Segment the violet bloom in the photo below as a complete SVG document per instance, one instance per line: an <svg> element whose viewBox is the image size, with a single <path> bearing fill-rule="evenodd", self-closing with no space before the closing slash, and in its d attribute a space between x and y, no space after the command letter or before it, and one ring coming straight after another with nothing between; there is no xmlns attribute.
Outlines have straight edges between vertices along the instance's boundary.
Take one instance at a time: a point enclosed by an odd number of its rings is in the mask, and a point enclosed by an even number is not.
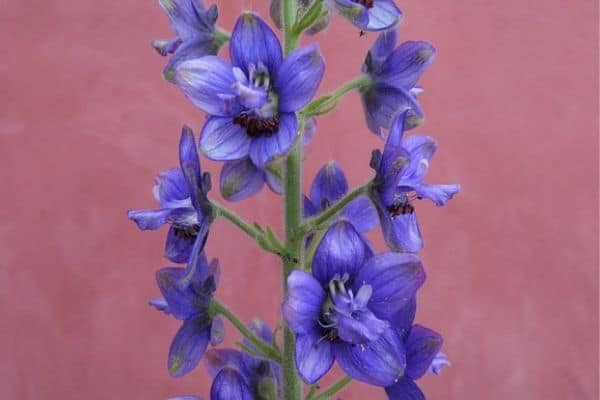
<svg viewBox="0 0 600 400"><path fill-rule="evenodd" d="M271 361L259 359L244 352L232 349L213 349L206 352L205 362L210 376L214 379L211 388L211 400L247 400L271 398L267 396L261 396L264 390L270 388L277 394L279 378L279 366ZM255 318L248 327L257 337L270 344L273 339L272 332L265 323ZM246 338L243 344L251 349L255 348Z"/></svg>
<svg viewBox="0 0 600 400"><path fill-rule="evenodd" d="M186 96L198 107L209 114L200 138L200 147L209 159L224 161L237 160L249 156L255 166L262 169L277 156L283 156L292 148L298 135L297 111L310 101L320 84L324 70L324 63L317 46L311 45L298 49L283 59L280 41L263 20L251 13L246 13L239 17L233 30L229 47L231 63L215 56L208 56L182 62L176 67L175 80Z"/></svg>
<svg viewBox="0 0 600 400"><path fill-rule="evenodd" d="M304 195L304 216L309 217L313 216L327 209L342 198L348 191L348 183L343 171L339 165L334 161L330 161L318 171L312 183L310 193L310 198ZM347 206L340 214L340 218L343 218L351 222L359 232L365 232L376 226L378 222L376 211L367 197L359 197Z"/></svg>
<svg viewBox="0 0 600 400"><path fill-rule="evenodd" d="M315 383L329 370L335 359L346 373L353 378L371 384L385 387L392 384L403 375L406 363L406 356L401 337L391 324L391 319L412 298L425 280L425 273L418 257L412 254L387 252L375 256L365 241L350 222L342 220L333 224L321 241L315 253L311 274L296 269L288 278L288 294L283 306L283 314L289 326L296 333L296 367L306 383Z"/></svg>
<svg viewBox="0 0 600 400"><path fill-rule="evenodd" d="M172 79L173 70L177 63L187 59L196 58L211 54L217 54L220 46L223 42L223 38L219 34L215 35L215 25L218 15L217 6L213 5L206 10L202 0L157 0L160 6L169 18L175 38L168 40L152 40L152 45L161 56L172 55L163 72L168 81Z"/></svg>
<svg viewBox="0 0 600 400"><path fill-rule="evenodd" d="M405 108L410 110L405 128L410 129L422 124L423 114L415 96L423 90L417 86L418 80L427 68L433 61L435 54L435 48L430 44L423 41L408 41L395 48L397 40L397 30L390 30L380 34L368 53L362 69L371 79L371 83L360 91L367 124L372 132L382 137L384 133L383 129L389 129L394 116Z"/></svg>
<svg viewBox="0 0 600 400"><path fill-rule="evenodd" d="M156 279L166 304L166 309L160 310L167 312L177 319L184 321L170 345L168 360L168 369L171 376L180 377L188 373L196 367L203 355L209 342L215 345L223 340L222 323L218 320L213 320L209 313L209 305L218 283L219 273L218 261L214 260L208 265L204 253L199 251L200 246L196 245L189 262L187 268L167 267L156 272Z"/></svg>
<svg viewBox="0 0 600 400"><path fill-rule="evenodd" d="M161 208L153 210L137 210L128 212L128 218L134 221L141 230L155 230L166 224L171 224L167 237L165 248L165 257L176 263L184 263L188 261L193 246L198 240L203 245L206 240L209 227L213 219L210 203L206 195L210 187L210 178L208 174L202 174L200 163L192 130L184 125L182 132L179 148L180 168L171 169L158 175L153 192Z"/></svg>
<svg viewBox="0 0 600 400"><path fill-rule="evenodd" d="M414 299L402 311L393 318L393 326L402 337L404 346L406 353L406 368L402 377L397 380L394 384L385 388L389 400L425 400L425 396L415 382L428 372L439 374L442 368L451 365L444 353L440 352L443 343L443 339L441 335L434 331L417 324L413 325L415 313L415 305Z"/></svg>
<svg viewBox="0 0 600 400"><path fill-rule="evenodd" d="M378 150L374 152L371 165L376 171L376 176L371 191L370 196L377 209L384 237L387 244L392 251L417 252L423 248L423 242L412 201L416 199L428 198L438 206L444 205L461 189L459 184L442 185L438 184L434 185L424 183L424 179L428 171L430 162L437 147L435 141L430 137L417 135L403 137L405 120L408 110L396 117L390 130L383 153Z"/></svg>
<svg viewBox="0 0 600 400"><path fill-rule="evenodd" d="M353 24L364 31L379 31L389 29L396 25L402 16L402 12L398 8L392 0L333 0L336 8L339 12Z"/></svg>

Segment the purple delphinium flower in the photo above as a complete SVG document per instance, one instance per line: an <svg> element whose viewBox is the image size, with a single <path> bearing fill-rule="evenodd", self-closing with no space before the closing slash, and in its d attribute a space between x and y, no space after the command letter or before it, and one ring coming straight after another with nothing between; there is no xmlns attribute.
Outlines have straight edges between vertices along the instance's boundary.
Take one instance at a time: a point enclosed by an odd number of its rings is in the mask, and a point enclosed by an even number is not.
<svg viewBox="0 0 600 400"><path fill-rule="evenodd" d="M397 36L397 30L390 30L380 34L368 53L362 69L371 79L371 83L365 88L361 89L361 97L368 127L374 133L382 137L384 133L383 129L389 129L394 116L405 108L410 110L405 128L410 129L422 124L423 114L415 97L423 90L416 85L420 77L433 61L435 54L435 48L430 44L423 41L406 41L396 48Z"/></svg>
<svg viewBox="0 0 600 400"><path fill-rule="evenodd" d="M213 219L211 207L206 195L210 187L210 178L207 172L203 176L193 134L189 127L184 126L179 146L180 168L175 168L158 175L156 184L153 189L154 195L161 208L153 210L137 210L128 212L128 217L136 223L141 230L155 230L166 224L171 224L167 237L165 248L165 256L170 260L177 263L187 263L192 248L197 241L205 242L209 227Z"/></svg>
<svg viewBox="0 0 600 400"><path fill-rule="evenodd" d="M352 23L363 31L379 31L389 29L396 25L402 16L402 13L395 4L393 0L333 0L337 10Z"/></svg>
<svg viewBox="0 0 600 400"><path fill-rule="evenodd" d="M319 244L314 256L311 274L296 269L288 278L288 294L283 306L283 314L289 326L297 334L296 349L296 365L300 375L308 383L315 383L329 370L335 359L348 375L355 379L379 386L388 386L403 375L406 362L406 356L400 335L392 327L391 318L406 305L423 283L426 277L421 262L415 254L388 252L374 256L368 244L352 224L343 219L332 225Z"/></svg>
<svg viewBox="0 0 600 400"><path fill-rule="evenodd" d="M268 170L264 170L255 166L248 156L243 159L225 162L222 168L220 176L220 190L222 197L229 201L239 201L250 197L260 191L265 183L275 193L282 194L283 190L280 178Z"/></svg>
<svg viewBox="0 0 600 400"><path fill-rule="evenodd" d="M342 198L348 191L348 183L343 171L339 165L334 161L330 161L318 171L312 183L310 193L310 198L304 195L304 216L309 217L313 216L327 209ZM356 227L359 232L365 232L376 226L378 222L377 214L375 209L367 197L360 197L351 203L340 213L340 217L348 220Z"/></svg>
<svg viewBox="0 0 600 400"><path fill-rule="evenodd" d="M161 56L172 55L163 71L166 79L171 81L174 67L181 61L217 53L221 44L215 36L215 25L218 15L217 6L212 4L207 10L201 0L157 0L160 6L169 18L175 38L168 40L152 40L152 45Z"/></svg>
<svg viewBox="0 0 600 400"><path fill-rule="evenodd" d="M277 156L285 155L292 147L298 135L297 111L310 101L320 84L324 70L323 60L316 45L310 45L294 51L283 59L280 42L267 24L255 14L246 13L239 17L233 30L229 47L231 63L214 56L208 56L179 63L175 71L175 81L189 99L198 107L209 114L200 138L200 147L209 159L224 161L238 160L248 156L257 167L262 169Z"/></svg>
<svg viewBox="0 0 600 400"><path fill-rule="evenodd" d="M213 260L209 265L203 252L199 251L200 245L196 244L187 267L188 268L169 267L161 269L156 273L156 279L166 304L166 309L159 308L167 312L177 319L184 321L171 343L168 359L168 369L171 376L180 378L195 368L202 357L209 342L214 345L219 343L223 338L221 322L215 322L209 313L209 305L218 283L219 275L218 260ZM216 329L212 326L216 324Z"/></svg>
<svg viewBox="0 0 600 400"><path fill-rule="evenodd" d="M211 400L231 400L262 399L261 390L269 385L277 394L279 377L279 368L277 364L270 361L257 358L247 353L232 349L213 349L206 352L205 363L210 376L214 379L211 388ZM247 326L257 337L270 344L273 339L272 332L264 322L255 319ZM243 343L248 349L255 349L246 338Z"/></svg>
<svg viewBox="0 0 600 400"><path fill-rule="evenodd" d="M408 110L395 117L382 154L379 150L374 151L371 165L376 171L376 176L370 192L370 196L377 210L386 243L392 251L417 252L423 248L423 242L412 201L416 199L426 198L432 201L438 206L445 205L460 189L460 185L456 184L444 185L432 185L424 183L424 179L437 146L434 140L427 136L415 135L403 138L405 120Z"/></svg>
<svg viewBox="0 0 600 400"><path fill-rule="evenodd" d="M450 365L444 353L440 352L443 342L442 336L434 331L417 324L413 324L415 313L415 303L414 299L392 319L392 323L397 332L401 335L406 354L406 368L403 376L392 385L385 388L389 400L425 400L425 396L415 382L428 372L439 374L442 367Z"/></svg>

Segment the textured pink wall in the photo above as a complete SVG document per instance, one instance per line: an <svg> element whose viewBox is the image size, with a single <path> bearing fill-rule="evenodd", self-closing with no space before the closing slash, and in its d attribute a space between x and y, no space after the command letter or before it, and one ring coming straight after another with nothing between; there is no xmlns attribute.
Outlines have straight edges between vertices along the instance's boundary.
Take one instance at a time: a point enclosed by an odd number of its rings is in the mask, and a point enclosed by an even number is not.
<svg viewBox="0 0 600 400"><path fill-rule="evenodd" d="M428 39L438 47L438 58L422 82L427 90L421 101L429 117L421 131L435 136L441 145L430 176L438 182L462 182L464 191L443 210L423 202L418 208L427 245L423 256L429 277L421 296L418 320L446 334L445 349L455 365L439 378L425 378L422 383L430 399L594 400L598 398L598 99L597 4L594 0L402 1L406 17L400 33L404 39ZM175 88L160 80L161 60L148 45L151 39L170 35L166 20L154 2L118 1L4 1L0 13L0 291L0 399L161 399L181 393L208 394L208 381L202 368L180 381L167 377L166 350L179 323L150 309L145 300L158 294L152 273L166 262L161 259L163 234L140 233L125 217L125 208L153 206L149 190L156 172L176 164L176 146L182 122L199 129L204 119ZM217 223L208 244L209 255L220 256L224 274L218 296L248 319L259 309L271 324L275 323L279 296L278 263L227 224ZM370 149L382 144L365 130L358 97L353 93L344 101L342 109L322 119L318 136L307 151L306 183L325 160L335 157L347 171L352 184L367 179ZM358 71L365 52L375 35L359 38L358 33L337 17L321 45L329 66L321 92L332 89ZM280 210L276 197L264 191L256 198L233 206L244 215L278 225ZM236 9L252 6L249 1L218 1L225 26L231 26ZM381 391L354 384L343 399L383 398ZM210 171L218 171L215 163L204 163ZM229 344L238 337L229 329Z"/></svg>

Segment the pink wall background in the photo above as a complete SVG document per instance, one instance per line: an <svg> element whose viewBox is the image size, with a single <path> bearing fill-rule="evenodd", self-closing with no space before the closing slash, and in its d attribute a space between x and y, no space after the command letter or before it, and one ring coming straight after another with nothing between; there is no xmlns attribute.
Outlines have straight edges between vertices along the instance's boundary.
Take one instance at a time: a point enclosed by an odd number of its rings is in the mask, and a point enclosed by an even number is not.
<svg viewBox="0 0 600 400"><path fill-rule="evenodd" d="M431 172L431 181L463 183L463 192L443 210L424 202L417 205L427 245L423 257L429 276L421 295L417 320L444 333L453 366L439 378L427 377L421 383L430 399L594 400L598 398L598 84L597 2L593 1L404 1L400 3L406 15L401 31L403 39L427 39L438 47L438 58L422 82L427 90L421 100L428 117L421 131L437 137L440 147ZM169 37L168 22L154 2L46 1L4 2L0 7L0 296L0 399L162 399L179 394L207 395L209 383L202 367L182 380L169 379L166 368L167 349L179 323L152 310L145 301L158 294L152 274L166 263L161 257L164 233L140 233L125 217L125 209L153 206L150 190L155 172L176 165L179 130L184 122L198 131L204 119L177 90L159 78L164 61L147 45L152 38ZM224 275L217 295L248 320L260 308L268 323L275 324L279 298L278 263L224 221L215 225L206 251L221 258ZM369 177L369 151L382 143L365 129L357 94L346 97L342 109L321 119L319 133L307 152L305 184L328 158L334 158L345 168L353 185ZM356 73L375 34L360 39L357 32L338 17L320 45L329 65L321 92L332 89ZM251 200L231 206L242 214L275 225L281 220L278 198L265 191ZM218 1L224 26L231 27L236 10L253 5L248 1ZM340 397L344 399L384 398L381 391L356 383ZM229 328L228 344L239 337ZM216 174L216 163L203 163ZM266 2L255 1L264 14Z"/></svg>

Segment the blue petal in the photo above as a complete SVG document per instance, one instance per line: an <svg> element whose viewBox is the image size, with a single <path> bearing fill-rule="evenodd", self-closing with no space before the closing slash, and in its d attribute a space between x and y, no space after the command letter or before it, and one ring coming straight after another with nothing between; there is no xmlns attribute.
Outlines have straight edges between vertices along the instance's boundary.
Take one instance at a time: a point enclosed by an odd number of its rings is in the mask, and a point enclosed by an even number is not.
<svg viewBox="0 0 600 400"><path fill-rule="evenodd" d="M250 157L255 165L260 168L264 168L269 163L277 156L283 156L287 154L293 146L298 135L298 125L295 113L281 113L279 116L279 129L272 135L255 138L251 141L249 152Z"/></svg>
<svg viewBox="0 0 600 400"><path fill-rule="evenodd" d="M247 156L250 149L251 139L247 134L244 128L238 125L233 123L233 119L228 117L209 117L205 124L200 139L200 147L203 153L210 159L220 161L235 160L243 158Z"/></svg>
<svg viewBox="0 0 600 400"><path fill-rule="evenodd" d="M171 226L168 232L165 247L164 256L171 261L177 263L187 263L190 257L192 249L197 237L196 235L181 235L181 228L176 226Z"/></svg>
<svg viewBox="0 0 600 400"><path fill-rule="evenodd" d="M220 177L220 191L223 198L229 201L239 201L250 197L260 191L264 184L265 180L265 173L254 165L248 157L238 160L226 162L223 166Z"/></svg>
<svg viewBox="0 0 600 400"><path fill-rule="evenodd" d="M352 224L344 220L340 220L332 225L326 233L316 249L313 261L312 270L313 274L322 285L328 285L331 279L337 274L342 276L347 272L352 279L365 262L372 254L369 246L364 239Z"/></svg>
<svg viewBox="0 0 600 400"><path fill-rule="evenodd" d="M389 320L392 326L404 340L407 337L413 324L414 319L416 314L416 295L406 303L404 307L393 315Z"/></svg>
<svg viewBox="0 0 600 400"><path fill-rule="evenodd" d="M244 365L242 356L242 352L232 349L209 349L206 353L204 361L208 374L214 379L223 369L228 368L234 369L243 375L249 371L244 371Z"/></svg>
<svg viewBox="0 0 600 400"><path fill-rule="evenodd" d="M179 168L174 168L167 171L159 173L155 179L156 183L153 189L154 196L158 203L164 208L191 207L190 197L188 188L183 171Z"/></svg>
<svg viewBox="0 0 600 400"><path fill-rule="evenodd" d="M336 343L333 345L335 357L342 369L352 378L372 385L381 386L389 386L397 379L402 376L406 365L406 358L403 344L398 336L392 329L388 329L378 340L364 345L354 345L342 342Z"/></svg>
<svg viewBox="0 0 600 400"><path fill-rule="evenodd" d="M386 320L399 311L414 297L417 291L423 284L425 280L425 272L420 259L415 254L386 252L372 257L362 267L353 283L353 289L355 293L364 285L371 285L373 292L367 307L378 317Z"/></svg>
<svg viewBox="0 0 600 400"><path fill-rule="evenodd" d="M369 16L367 8L357 2L350 0L335 0L334 3L336 8L340 14L349 20L353 24L361 29L366 29L369 21Z"/></svg>
<svg viewBox="0 0 600 400"><path fill-rule="evenodd" d="M408 377L402 377L393 385L386 388L385 389L387 395L389 400L426 400L425 396L413 380Z"/></svg>
<svg viewBox="0 0 600 400"><path fill-rule="evenodd" d="M344 196L348 191L348 183L343 171L339 165L334 161L330 161L318 171L311 186L311 200L313 204L317 209L322 210L328 208Z"/></svg>
<svg viewBox="0 0 600 400"><path fill-rule="evenodd" d="M179 146L179 156L181 169L186 180L192 204L197 211L205 211L208 204L208 200L202 186L202 173L199 158L193 133L190 127L184 126L182 130Z"/></svg>
<svg viewBox="0 0 600 400"><path fill-rule="evenodd" d="M366 90L361 92L361 97L366 120L370 130L381 137L385 137L383 129L389 129L394 117L399 112L407 108L411 110L411 114L410 125L406 128L417 126L423 118L423 113L420 108L415 97L406 90L379 83L375 83Z"/></svg>
<svg viewBox="0 0 600 400"><path fill-rule="evenodd" d="M138 210L128 211L128 218L134 221L141 230L155 230L167 223L185 223L189 221L197 219L195 210L191 208L164 208L166 209L150 210Z"/></svg>
<svg viewBox="0 0 600 400"><path fill-rule="evenodd" d="M406 375L414 380L418 379L426 373L442 346L443 342L442 336L436 332L419 325L414 325L411 330L405 342L407 357Z"/></svg>
<svg viewBox="0 0 600 400"><path fill-rule="evenodd" d="M382 67L379 75L376 79L380 82L385 82L391 86L408 90L412 89L417 83L420 77L433 61L435 57L435 48L429 43L422 41L410 41L402 43L396 50L394 50Z"/></svg>
<svg viewBox="0 0 600 400"><path fill-rule="evenodd" d="M210 335L210 320L207 315L199 314L186 320L178 331L172 342L169 350L168 363L168 369L171 376L176 377L182 377L194 369L198 364L208 344Z"/></svg>
<svg viewBox="0 0 600 400"><path fill-rule="evenodd" d="M381 33L368 52L363 68L363 72L368 73L377 73L389 55L391 54L395 47L397 42L397 29L391 29Z"/></svg>
<svg viewBox="0 0 600 400"><path fill-rule="evenodd" d="M304 146L307 146L311 142L317 131L317 122L316 118L312 117L308 117L310 118L305 119L304 125L303 138L303 142Z"/></svg>
<svg viewBox="0 0 600 400"><path fill-rule="evenodd" d="M296 350L295 354L296 366L299 374L307 384L311 384L315 383L324 375L329 371L334 361L334 356L331 342L323 339L317 330L306 334L299 334L296 338Z"/></svg>
<svg viewBox="0 0 600 400"><path fill-rule="evenodd" d="M273 78L282 61L282 53L281 46L277 37L265 22L261 18L254 14L248 12L241 15L238 19L232 32L230 44L230 57L233 65L239 67L248 75L250 64L257 66L261 63L267 67Z"/></svg>
<svg viewBox="0 0 600 400"><path fill-rule="evenodd" d="M359 309L345 315L338 315L336 323L336 327L339 338L346 342L354 344L364 344L378 339L390 326L388 322L377 318L369 309Z"/></svg>
<svg viewBox="0 0 600 400"><path fill-rule="evenodd" d="M438 352L427 371L436 375L440 375L441 372L444 367L448 367L452 365L451 364L448 358L445 353L441 352Z"/></svg>
<svg viewBox="0 0 600 400"><path fill-rule="evenodd" d="M182 43L181 39L178 38L173 40L153 40L150 45L156 50L158 54L164 57L168 54L173 54Z"/></svg>
<svg viewBox="0 0 600 400"><path fill-rule="evenodd" d="M234 369L228 368L224 368L216 377L212 383L210 396L211 400L254 400L254 397L248 385L240 374Z"/></svg>
<svg viewBox="0 0 600 400"><path fill-rule="evenodd" d="M396 25L402 16L401 12L392 0L374 0L373 6L368 11L369 22L364 30L371 31L379 31L391 28Z"/></svg>
<svg viewBox="0 0 600 400"><path fill-rule="evenodd" d="M175 70L174 81L180 88L193 104L210 115L221 116L230 116L238 115L242 108L235 99L235 93L232 87L236 80L233 74L231 65L217 56L204 56L206 57L183 61L177 65Z"/></svg>
<svg viewBox="0 0 600 400"><path fill-rule="evenodd" d="M320 85L324 72L325 66L322 56L318 48L314 43L296 50L287 56L279 69L275 83L275 91L279 96L279 110L283 112L295 112L304 106L312 99Z"/></svg>
<svg viewBox="0 0 600 400"><path fill-rule="evenodd" d="M171 23L171 25L178 38L185 39L195 35L204 34L210 34L209 26L204 27L199 24L200 16L205 12L204 7L201 1L193 0L158 0L159 4L167 15Z"/></svg>
<svg viewBox="0 0 600 400"><path fill-rule="evenodd" d="M303 217L308 218L315 215L318 211L317 209L312 202L307 196L303 195Z"/></svg>
<svg viewBox="0 0 600 400"><path fill-rule="evenodd" d="M374 228L378 223L378 216L375 208L367 197L360 197L352 202L344 209L343 213L348 220L356 227L359 232L366 232Z"/></svg>
<svg viewBox="0 0 600 400"><path fill-rule="evenodd" d="M414 188L418 196L429 199L434 202L437 206L441 206L445 205L448 201L452 199L454 195L460 191L461 186L458 184L445 184L447 185L438 184L432 185L426 184L415 185Z"/></svg>
<svg viewBox="0 0 600 400"><path fill-rule="evenodd" d="M222 343L225 337L225 330L223 320L219 317L215 317L212 321L210 333L210 343L212 346L216 346Z"/></svg>
<svg viewBox="0 0 600 400"><path fill-rule="evenodd" d="M280 178L274 174L270 173L267 169L267 171L265 171L265 181L269 187L271 191L275 193L280 195L283 194L283 185Z"/></svg>
<svg viewBox="0 0 600 400"><path fill-rule="evenodd" d="M423 241L418 224L416 213L410 213L393 217L381 202L377 201L373 203L375 204L378 212L382 231L386 243L391 250L397 252L410 252L415 253L419 251L423 248Z"/></svg>
<svg viewBox="0 0 600 400"><path fill-rule="evenodd" d="M185 275L185 268L167 267L157 271L156 276L156 280L160 290L166 301L169 307L169 310L176 319L185 320L198 312L196 305L196 297L194 292L188 287L182 288L179 284L180 279Z"/></svg>
<svg viewBox="0 0 600 400"><path fill-rule="evenodd" d="M167 316L171 314L168 304L164 298L157 298L149 300L149 304L155 308L156 310L164 312Z"/></svg>
<svg viewBox="0 0 600 400"><path fill-rule="evenodd" d="M288 286L288 292L287 297L282 307L283 315L291 329L298 334L305 334L310 332L318 326L318 321L322 306L325 300L325 294L319 282L311 275L303 271L295 270L290 275L287 280Z"/></svg>
<svg viewBox="0 0 600 400"><path fill-rule="evenodd" d="M212 37L208 38L191 38L181 43L174 52L163 70L163 76L169 81L175 83L174 80L177 66L181 63L185 61L200 58L209 55L215 55L218 51L218 47Z"/></svg>

